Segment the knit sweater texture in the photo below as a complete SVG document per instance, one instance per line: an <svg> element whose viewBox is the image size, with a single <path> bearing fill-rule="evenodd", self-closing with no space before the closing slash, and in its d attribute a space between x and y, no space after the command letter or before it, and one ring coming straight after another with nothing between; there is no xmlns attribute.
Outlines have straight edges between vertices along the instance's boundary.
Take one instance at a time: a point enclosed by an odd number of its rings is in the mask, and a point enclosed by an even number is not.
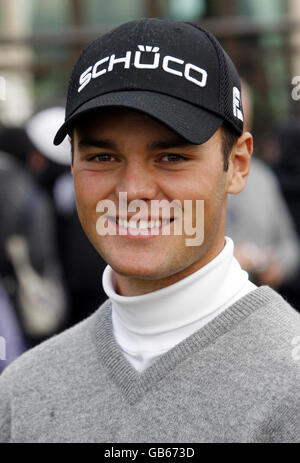
<svg viewBox="0 0 300 463"><path fill-rule="evenodd" d="M300 361L295 344L300 335L300 315L274 291L268 287L261 287L246 295L206 325L164 354L152 365L141 373L135 370L122 354L112 332L110 300L106 301L95 313L81 323L28 351L6 368L0 377L0 442L100 442L109 443L126 442L130 443L149 442L153 443L240 442L300 442Z"/></svg>

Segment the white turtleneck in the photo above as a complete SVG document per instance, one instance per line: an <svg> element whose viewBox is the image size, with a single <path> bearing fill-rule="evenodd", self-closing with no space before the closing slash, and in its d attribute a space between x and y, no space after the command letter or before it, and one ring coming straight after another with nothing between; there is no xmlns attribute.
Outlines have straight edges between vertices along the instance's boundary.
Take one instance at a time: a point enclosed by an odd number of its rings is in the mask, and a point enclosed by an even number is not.
<svg viewBox="0 0 300 463"><path fill-rule="evenodd" d="M202 327L243 296L257 287L248 280L248 274L242 269L233 255L234 244L227 236L224 248L215 258L202 268L185 278L165 288L142 295L130 297L121 296L115 292L116 284L114 272L110 266L106 267L103 274L103 287L112 304L112 321L114 336L128 361L140 372L150 366L156 359Z"/></svg>

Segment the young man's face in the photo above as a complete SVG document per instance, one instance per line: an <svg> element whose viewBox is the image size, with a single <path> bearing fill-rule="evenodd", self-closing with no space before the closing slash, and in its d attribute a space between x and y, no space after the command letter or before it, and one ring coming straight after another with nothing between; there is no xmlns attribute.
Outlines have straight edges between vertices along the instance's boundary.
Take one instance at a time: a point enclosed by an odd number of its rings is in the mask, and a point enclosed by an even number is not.
<svg viewBox="0 0 300 463"><path fill-rule="evenodd" d="M74 160L72 170L74 181L78 212L81 223L89 239L104 260L114 269L120 294L129 296L144 293L167 286L185 277L205 265L221 251L224 245L226 198L230 172L223 171L222 134L220 129L203 145L181 144L185 141L179 138L175 133L146 115L130 110L113 109L100 114L92 115L74 129ZM198 246L186 246L186 238L193 238L185 234L179 235L172 234L174 223L170 225L170 235L161 235L143 237L99 235L95 227L100 214L96 210L97 202L109 198L116 206L118 216L119 192L126 192L128 204L133 200L144 200L149 206L149 217L151 200L180 201L184 212L184 200L189 200L193 204L192 223L196 225L196 200L204 200L204 242Z"/></svg>

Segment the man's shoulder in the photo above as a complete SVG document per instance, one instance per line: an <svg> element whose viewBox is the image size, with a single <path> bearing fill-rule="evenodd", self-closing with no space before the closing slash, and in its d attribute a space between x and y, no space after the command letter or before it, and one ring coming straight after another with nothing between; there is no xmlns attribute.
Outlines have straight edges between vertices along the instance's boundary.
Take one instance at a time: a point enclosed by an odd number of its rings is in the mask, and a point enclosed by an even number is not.
<svg viewBox="0 0 300 463"><path fill-rule="evenodd" d="M279 321L288 325L292 326L295 322L299 327L300 323L300 313L296 308L291 305L287 299L274 289L268 286L258 286L243 296L234 304L235 310L247 307L246 311L247 315L256 314L269 320L270 315L276 323Z"/></svg>
<svg viewBox="0 0 300 463"><path fill-rule="evenodd" d="M261 403L260 412L265 416L253 435L253 441L264 442L274 441L283 442L294 442L299 440L300 426L299 418L300 408L300 315L282 296L272 289L268 288L271 297L269 302L253 313L254 317L249 317L249 322L246 326L248 333L244 332L244 357L248 359L248 385L252 385L253 397L257 398L266 395L266 399Z"/></svg>
<svg viewBox="0 0 300 463"><path fill-rule="evenodd" d="M249 316L245 318L245 323L240 324L239 334L239 338L242 342L241 350L244 356L253 368L253 372L256 368L263 368L266 374L269 372L271 378L275 370L278 378L280 378L288 385L295 385L299 394L300 368L300 313L287 302L279 293L267 286L264 286L257 289L240 299L238 307L242 308L245 306L249 307L252 303L256 309L248 313Z"/></svg>
<svg viewBox="0 0 300 463"><path fill-rule="evenodd" d="M275 290L268 286L261 286L247 294L238 301L238 307L241 308L247 307L248 315L254 315L249 319L253 318L253 323L256 327L257 333L262 332L264 334L263 338L271 337L276 333L280 334L280 339L285 340L290 338L294 334L300 334L300 313L282 296Z"/></svg>
<svg viewBox="0 0 300 463"><path fill-rule="evenodd" d="M78 364L84 365L92 356L95 349L93 335L93 328L96 319L101 311L106 309L108 300L104 302L93 314L79 323L57 335L55 335L21 355L4 370L0 377L0 385L9 384L9 389L13 392L14 385L18 384L18 388L20 391L20 385L28 386L36 381L37 383L46 378L56 378L62 374L66 375Z"/></svg>

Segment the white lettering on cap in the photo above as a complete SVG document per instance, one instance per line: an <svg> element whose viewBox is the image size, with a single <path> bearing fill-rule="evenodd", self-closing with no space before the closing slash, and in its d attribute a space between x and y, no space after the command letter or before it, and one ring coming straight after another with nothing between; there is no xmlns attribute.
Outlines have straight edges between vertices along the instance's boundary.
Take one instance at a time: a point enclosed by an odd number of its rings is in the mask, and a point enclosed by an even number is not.
<svg viewBox="0 0 300 463"><path fill-rule="evenodd" d="M201 68L197 66L190 63L187 63L185 67L185 70L184 75L186 79L201 87L205 87L207 82L207 72ZM202 76L201 81L195 78L190 75L190 70L195 70L193 71L197 72Z"/></svg>
<svg viewBox="0 0 300 463"><path fill-rule="evenodd" d="M235 117L242 121L244 120L243 114L240 108L241 106L241 96L240 91L237 87L233 87L233 113Z"/></svg>
<svg viewBox="0 0 300 463"><path fill-rule="evenodd" d="M155 69L159 67L160 55L158 52L160 47L156 47L146 46L146 50L145 52L145 47L143 45L139 45L138 47L139 49L140 50L135 52L134 66L138 69ZM141 53L143 52L149 53L153 52L154 54L154 60L152 64L144 64L140 62L141 58Z"/></svg>
<svg viewBox="0 0 300 463"><path fill-rule="evenodd" d="M92 79L99 78L107 72L111 72L114 68L115 64L120 64L124 63L124 69L129 69L132 65L137 69L146 69L150 72L160 67L160 63L164 72L186 79L197 86L204 87L207 85L207 80L208 76L207 71L196 65L191 63L185 63L182 59L168 55L164 56L161 64L161 55L159 52L160 48L158 46L142 45L138 45L138 51L135 50L133 64L131 60L132 51L127 51L125 57L116 58L115 54L102 58L93 65L88 67L79 77L79 84L78 93L82 91L90 82ZM142 53L148 54L153 53L153 62L143 63L142 60ZM108 68L103 67L101 66L109 61ZM179 69L175 69L173 63L175 63ZM236 104L236 109L240 106ZM197 78L197 74L201 77ZM193 71L193 77L191 74Z"/></svg>
<svg viewBox="0 0 300 463"><path fill-rule="evenodd" d="M174 69L169 67L169 62L172 62L180 64L184 64L184 61L180 59L170 56L165 56L163 60L163 62L162 66L163 70L167 72L178 76L181 77L183 76L183 73L180 71Z"/></svg>
<svg viewBox="0 0 300 463"><path fill-rule="evenodd" d="M130 67L131 51L127 51L125 57L118 58L116 59L114 54L110 56L109 64L108 68L108 72L110 72L112 71L115 64L124 62L124 68L127 69Z"/></svg>
<svg viewBox="0 0 300 463"><path fill-rule="evenodd" d="M103 70L98 71L98 68L103 64L109 60L109 58L107 57L105 58L104 58L95 63L95 65L93 67L92 74L92 78L96 78L107 72L107 70L105 69L101 69Z"/></svg>

